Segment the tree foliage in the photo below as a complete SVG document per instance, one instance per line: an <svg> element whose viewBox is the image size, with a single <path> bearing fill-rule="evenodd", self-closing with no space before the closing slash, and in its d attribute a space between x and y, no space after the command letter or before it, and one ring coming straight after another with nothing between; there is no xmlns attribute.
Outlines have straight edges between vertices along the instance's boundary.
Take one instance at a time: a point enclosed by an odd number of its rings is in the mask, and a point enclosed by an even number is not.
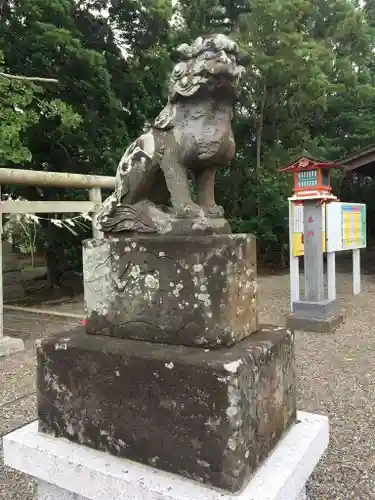
<svg viewBox="0 0 375 500"><path fill-rule="evenodd" d="M290 192L290 181L279 176L276 170L304 153L329 159L334 159L373 140L374 72L372 66L374 43L374 34L363 10L348 0L246 0L240 3L231 3L232 9L225 11L225 0L180 0L180 16L186 21L178 24L175 36L185 40L189 34L215 30L221 18L213 19L210 12L226 12L228 30L250 54L251 58L241 90L241 102L237 112L235 130L238 154L231 167L221 172L218 189L221 200L231 217L232 223L237 230L255 232L259 238L259 246L265 258L273 251L281 254L287 242L287 196Z"/></svg>
<svg viewBox="0 0 375 500"><path fill-rule="evenodd" d="M0 163L5 166L112 175L124 149L159 112L166 96L171 50L176 44L187 41L203 33L223 31L232 35L251 56L246 76L242 83L234 126L237 145L237 158L218 174L218 199L224 206L235 231L256 232L262 257L267 258L274 252L283 254L287 244L287 196L290 192L290 180L279 175L276 170L303 153L332 160L373 141L375 108L375 1L367 0L364 5L348 0L167 0L3 0L0 9L0 46L5 58L1 61L4 71L26 75L58 78L58 84L48 85L0 80ZM28 188L27 199L37 196L55 199L67 194L50 190L31 194Z"/></svg>
<svg viewBox="0 0 375 500"><path fill-rule="evenodd" d="M132 1L110 6L111 20L102 13L100 3L76 2L72 0L3 0L0 9L0 47L4 53L4 71L26 75L57 78L59 84L46 86L41 90L28 86L28 93L20 92L28 106L19 117L14 111L8 120L15 132L7 149L15 152L4 157L3 166L54 171L113 175L118 161L130 140L140 132L147 116L156 111L162 92L158 82L165 79L168 68L165 64L166 47L158 53L157 46L163 14L158 17L158 25L146 43L144 33L151 33L152 20L156 15L158 2L147 2L156 6L149 15L148 8L138 26L134 26L132 38L126 39L125 28L130 32L130 21L123 18L121 11L129 14ZM57 266L64 260L60 254L65 245L64 232L46 224L45 235L51 282L57 281ZM87 197L87 193L50 189L27 189L17 190L17 194L30 199L60 199L66 196ZM13 100L20 99L13 87ZM12 147L17 139L20 145L17 149ZM81 252L76 240L77 256ZM150 69L146 75L147 63Z"/></svg>

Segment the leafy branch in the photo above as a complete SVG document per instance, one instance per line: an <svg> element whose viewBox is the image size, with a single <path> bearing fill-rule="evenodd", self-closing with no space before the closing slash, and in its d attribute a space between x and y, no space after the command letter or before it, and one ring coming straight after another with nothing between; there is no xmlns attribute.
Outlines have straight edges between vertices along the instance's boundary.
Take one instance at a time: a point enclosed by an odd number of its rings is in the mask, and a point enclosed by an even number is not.
<svg viewBox="0 0 375 500"><path fill-rule="evenodd" d="M2 72L0 72L0 77L1 77L14 80L18 80L36 82L54 83L58 83L58 80L53 78L34 77L30 77L21 75L15 75L9 74Z"/></svg>

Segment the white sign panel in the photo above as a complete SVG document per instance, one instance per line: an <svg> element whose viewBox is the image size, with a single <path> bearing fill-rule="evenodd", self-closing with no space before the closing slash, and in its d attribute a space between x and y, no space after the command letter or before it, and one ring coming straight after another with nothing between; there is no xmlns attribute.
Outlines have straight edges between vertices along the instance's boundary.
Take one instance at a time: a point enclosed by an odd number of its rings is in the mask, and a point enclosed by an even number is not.
<svg viewBox="0 0 375 500"><path fill-rule="evenodd" d="M293 232L296 233L303 233L304 229L304 215L303 206L302 204L294 205L293 218Z"/></svg>
<svg viewBox="0 0 375 500"><path fill-rule="evenodd" d="M327 244L327 252L334 252L346 250L360 249L366 247L366 204L333 202L328 204L326 208Z"/></svg>

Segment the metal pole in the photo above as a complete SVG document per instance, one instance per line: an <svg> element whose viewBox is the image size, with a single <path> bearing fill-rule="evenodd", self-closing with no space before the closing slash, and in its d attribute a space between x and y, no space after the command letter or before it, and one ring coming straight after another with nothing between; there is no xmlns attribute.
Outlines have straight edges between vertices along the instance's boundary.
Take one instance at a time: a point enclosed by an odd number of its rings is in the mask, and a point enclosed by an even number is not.
<svg viewBox="0 0 375 500"><path fill-rule="evenodd" d="M92 229L93 237L99 239L103 237L103 233L97 229L96 225L97 215L96 215L101 207L102 201L101 189L96 187L95 188L91 188L89 191L89 197L90 201L94 202L95 205L93 214L92 215Z"/></svg>

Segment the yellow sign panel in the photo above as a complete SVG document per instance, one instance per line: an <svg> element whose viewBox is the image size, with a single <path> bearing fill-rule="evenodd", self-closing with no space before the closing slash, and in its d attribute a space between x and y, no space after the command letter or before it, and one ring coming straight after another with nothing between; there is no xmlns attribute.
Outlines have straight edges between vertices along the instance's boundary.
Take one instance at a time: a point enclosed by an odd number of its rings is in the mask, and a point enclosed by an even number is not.
<svg viewBox="0 0 375 500"><path fill-rule="evenodd" d="M292 239L291 243L293 256L299 257L304 255L304 242L303 237L304 228L303 203L292 203L291 208L291 219L290 223L292 228ZM323 220L322 235L322 242L323 252L327 251L326 250L326 243L325 220L325 204L322 204L322 216Z"/></svg>

